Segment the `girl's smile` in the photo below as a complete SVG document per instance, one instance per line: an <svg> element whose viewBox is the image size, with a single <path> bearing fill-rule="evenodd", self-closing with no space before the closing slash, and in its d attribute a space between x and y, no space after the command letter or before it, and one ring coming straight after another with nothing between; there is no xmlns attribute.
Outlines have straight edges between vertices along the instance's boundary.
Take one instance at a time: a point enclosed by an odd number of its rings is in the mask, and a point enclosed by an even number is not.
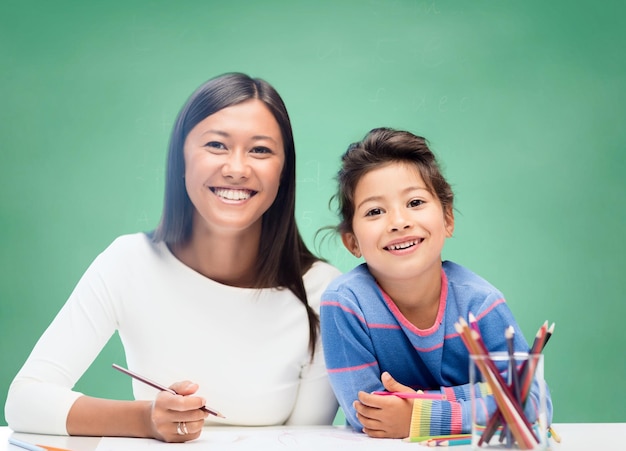
<svg viewBox="0 0 626 451"><path fill-rule="evenodd" d="M396 240L388 245L383 247L386 250L393 253L398 254L402 253L403 255L407 251L412 251L419 244L424 240L417 238L412 239L406 239Z"/></svg>

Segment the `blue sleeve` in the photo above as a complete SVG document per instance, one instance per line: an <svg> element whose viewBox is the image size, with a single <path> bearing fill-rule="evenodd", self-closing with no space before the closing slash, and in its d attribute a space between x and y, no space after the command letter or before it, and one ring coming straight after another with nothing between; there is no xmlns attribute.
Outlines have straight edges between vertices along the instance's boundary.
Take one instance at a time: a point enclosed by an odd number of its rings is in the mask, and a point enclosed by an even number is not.
<svg viewBox="0 0 626 451"><path fill-rule="evenodd" d="M384 389L380 379L380 371L367 325L357 304L348 299L344 298L336 291L328 291L323 295L320 310L321 332L323 342L325 358L330 380L336 396L349 424L360 431L363 427L357 419L353 404L357 397L359 389L368 392Z"/></svg>

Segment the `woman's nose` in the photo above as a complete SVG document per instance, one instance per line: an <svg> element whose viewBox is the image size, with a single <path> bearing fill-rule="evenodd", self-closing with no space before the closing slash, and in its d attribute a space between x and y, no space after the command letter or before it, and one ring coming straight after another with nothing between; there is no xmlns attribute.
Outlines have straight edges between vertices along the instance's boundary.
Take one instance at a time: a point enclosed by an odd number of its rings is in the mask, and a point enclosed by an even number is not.
<svg viewBox="0 0 626 451"><path fill-rule="evenodd" d="M246 178L249 176L250 168L247 163L245 155L238 152L233 152L227 156L226 160L222 167L222 174L224 177L237 178Z"/></svg>

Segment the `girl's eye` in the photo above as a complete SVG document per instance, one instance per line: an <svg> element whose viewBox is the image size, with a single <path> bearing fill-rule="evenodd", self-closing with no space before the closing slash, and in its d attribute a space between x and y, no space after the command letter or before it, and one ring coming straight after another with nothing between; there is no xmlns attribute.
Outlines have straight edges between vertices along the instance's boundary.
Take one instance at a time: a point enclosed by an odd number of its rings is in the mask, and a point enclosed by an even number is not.
<svg viewBox="0 0 626 451"><path fill-rule="evenodd" d="M215 141L211 141L207 143L206 142L205 147L207 147L215 149L226 149L226 147L220 142Z"/></svg>
<svg viewBox="0 0 626 451"><path fill-rule="evenodd" d="M271 154L272 152L272 150L267 147L262 146L258 146L251 149L251 153L260 154Z"/></svg>
<svg viewBox="0 0 626 451"><path fill-rule="evenodd" d="M408 207L417 207L423 204L424 202L423 200L419 199L414 199L410 201L408 205L410 206Z"/></svg>
<svg viewBox="0 0 626 451"><path fill-rule="evenodd" d="M369 216L374 216L382 214L382 209L378 208L373 208L375 209L368 210L365 215L366 217Z"/></svg>

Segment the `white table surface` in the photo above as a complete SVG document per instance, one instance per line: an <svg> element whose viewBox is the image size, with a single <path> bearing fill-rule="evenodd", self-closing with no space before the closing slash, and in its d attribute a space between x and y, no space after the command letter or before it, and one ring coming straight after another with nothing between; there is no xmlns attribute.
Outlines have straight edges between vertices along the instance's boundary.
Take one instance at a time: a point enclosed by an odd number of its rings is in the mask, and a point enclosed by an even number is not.
<svg viewBox="0 0 626 451"><path fill-rule="evenodd" d="M6 427L0 427L0 451L24 451L8 443L9 436L30 443L63 448L73 451L106 451L110 450L121 451L131 450L138 451L146 447L153 451L161 449L183 451L189 451L193 448L215 450L243 450L247 449L266 450L292 450L337 449L344 451L351 449L365 450L372 449L383 451L402 448L429 449L416 443L406 443L401 440L371 439L348 428L332 426L320 427L277 427L255 428L227 427L206 427L200 439L183 444L167 444L155 440L114 438L56 436L16 433ZM561 438L560 445L550 440L551 449L557 451L626 451L626 423L565 423L552 425ZM455 446L455 451L471 450L471 445Z"/></svg>

